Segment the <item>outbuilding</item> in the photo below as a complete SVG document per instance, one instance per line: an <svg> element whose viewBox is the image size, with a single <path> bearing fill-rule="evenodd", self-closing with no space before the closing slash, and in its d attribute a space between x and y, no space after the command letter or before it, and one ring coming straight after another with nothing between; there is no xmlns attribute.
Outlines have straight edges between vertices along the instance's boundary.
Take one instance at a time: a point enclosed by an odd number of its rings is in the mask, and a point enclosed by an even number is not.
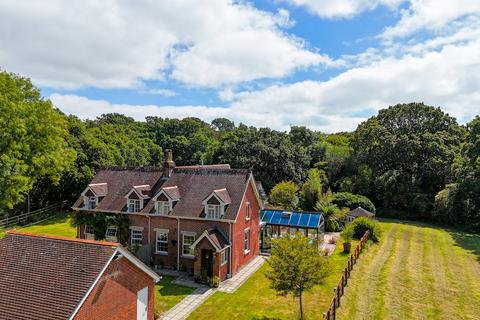
<svg viewBox="0 0 480 320"><path fill-rule="evenodd" d="M351 222L357 218L360 217L375 218L375 214L361 207L358 207L354 209L347 213L346 218L346 223Z"/></svg>
<svg viewBox="0 0 480 320"><path fill-rule="evenodd" d="M154 320L154 285L161 278L118 243L19 233L14 231L8 231L6 237L0 240L0 319L17 320L64 320L111 319Z"/></svg>

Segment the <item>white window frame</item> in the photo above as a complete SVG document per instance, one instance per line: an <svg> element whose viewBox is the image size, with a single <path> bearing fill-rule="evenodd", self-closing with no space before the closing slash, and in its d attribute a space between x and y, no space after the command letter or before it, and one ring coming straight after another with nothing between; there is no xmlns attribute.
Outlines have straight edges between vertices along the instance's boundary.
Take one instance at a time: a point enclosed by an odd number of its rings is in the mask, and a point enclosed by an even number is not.
<svg viewBox="0 0 480 320"><path fill-rule="evenodd" d="M185 257L190 257L188 258L194 257L194 254L191 248L191 246L196 240L196 234L191 232L182 232L182 256ZM185 237L191 237L193 238L189 246L188 253L185 253L185 245L186 247L185 241Z"/></svg>
<svg viewBox="0 0 480 320"><path fill-rule="evenodd" d="M98 205L98 197L92 196L85 196L85 208L89 210L91 210L95 209Z"/></svg>
<svg viewBox="0 0 480 320"><path fill-rule="evenodd" d="M92 240L96 237L95 236L94 230L95 230L93 225L85 225L84 228L84 238L87 239ZM92 232L87 232L87 231L90 227Z"/></svg>
<svg viewBox="0 0 480 320"><path fill-rule="evenodd" d="M226 264L228 261L228 252L229 248L225 248L225 249L221 251L221 255L220 262L222 266Z"/></svg>
<svg viewBox="0 0 480 320"><path fill-rule="evenodd" d="M143 200L141 199L128 199L128 203L127 201L128 207L128 212L132 213L136 213L140 212L143 208ZM138 211L137 208L137 200L138 202ZM132 212L132 208L133 206L133 210Z"/></svg>
<svg viewBox="0 0 480 320"><path fill-rule="evenodd" d="M171 202L169 201L161 201L157 200L155 204L156 204L156 213L162 215L168 215L172 208Z"/></svg>
<svg viewBox="0 0 480 320"><path fill-rule="evenodd" d="M207 204L205 209L206 213L206 218L209 219L215 220L216 219L220 219L223 214L222 205L212 204Z"/></svg>
<svg viewBox="0 0 480 320"><path fill-rule="evenodd" d="M168 253L168 236L169 230L163 229L156 229L156 234L155 249L155 253L165 255L169 254ZM159 250L159 244L164 244L165 246L165 250ZM160 235L165 235L165 239L160 239Z"/></svg>
<svg viewBox="0 0 480 320"><path fill-rule="evenodd" d="M118 228L115 226L108 226L105 233L105 239L109 241L112 241L117 242L118 238ZM114 230L114 235L109 235L109 231L112 231L110 230Z"/></svg>
<svg viewBox="0 0 480 320"><path fill-rule="evenodd" d="M250 220L250 202L246 202L245 209L246 210L245 214L246 220Z"/></svg>
<svg viewBox="0 0 480 320"><path fill-rule="evenodd" d="M143 228L130 228L130 243L131 247L140 246L144 245L143 244ZM137 235L135 238L134 235L135 234ZM140 236L139 238L138 236L139 234Z"/></svg>
<svg viewBox="0 0 480 320"><path fill-rule="evenodd" d="M250 228L246 228L244 231L244 253L247 254L250 252Z"/></svg>

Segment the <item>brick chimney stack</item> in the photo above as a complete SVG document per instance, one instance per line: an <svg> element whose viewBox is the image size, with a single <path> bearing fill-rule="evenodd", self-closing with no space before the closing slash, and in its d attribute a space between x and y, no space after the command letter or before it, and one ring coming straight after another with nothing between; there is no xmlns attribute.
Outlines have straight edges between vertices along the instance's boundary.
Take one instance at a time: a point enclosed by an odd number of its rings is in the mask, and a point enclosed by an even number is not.
<svg viewBox="0 0 480 320"><path fill-rule="evenodd" d="M162 179L166 180L170 177L172 172L175 167L175 163L173 160L173 153L171 149L166 149L165 152L165 160L163 164L163 168Z"/></svg>

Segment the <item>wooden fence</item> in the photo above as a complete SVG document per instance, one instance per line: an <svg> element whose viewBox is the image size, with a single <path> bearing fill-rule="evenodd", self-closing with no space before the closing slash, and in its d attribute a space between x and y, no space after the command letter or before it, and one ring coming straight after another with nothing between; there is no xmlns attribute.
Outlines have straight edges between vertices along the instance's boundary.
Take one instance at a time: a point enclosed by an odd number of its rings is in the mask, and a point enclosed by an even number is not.
<svg viewBox="0 0 480 320"><path fill-rule="evenodd" d="M345 286L346 286L352 270L361 253L365 247L369 237L369 231L367 230L356 247L354 251L350 256L348 260L347 266L344 270L340 281L336 288L334 288L334 296L327 312L323 314L323 320L336 320L336 311L340 306L340 300L344 293Z"/></svg>
<svg viewBox="0 0 480 320"><path fill-rule="evenodd" d="M11 226L18 225L24 225L35 222L39 222L52 217L56 215L60 211L65 208L68 202L67 201L63 201L37 210L13 216L7 216L3 219L0 220L0 228L7 228Z"/></svg>

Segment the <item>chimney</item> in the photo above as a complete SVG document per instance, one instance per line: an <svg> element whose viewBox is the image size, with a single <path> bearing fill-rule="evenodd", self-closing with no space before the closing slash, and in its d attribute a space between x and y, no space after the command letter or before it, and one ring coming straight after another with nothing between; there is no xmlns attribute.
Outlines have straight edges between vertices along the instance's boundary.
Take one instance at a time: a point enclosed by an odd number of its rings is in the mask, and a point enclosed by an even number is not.
<svg viewBox="0 0 480 320"><path fill-rule="evenodd" d="M163 164L163 168L162 177L163 180L168 180L168 179L171 175L172 172L175 167L175 163L173 160L173 154L171 149L166 149L165 152L165 160Z"/></svg>

